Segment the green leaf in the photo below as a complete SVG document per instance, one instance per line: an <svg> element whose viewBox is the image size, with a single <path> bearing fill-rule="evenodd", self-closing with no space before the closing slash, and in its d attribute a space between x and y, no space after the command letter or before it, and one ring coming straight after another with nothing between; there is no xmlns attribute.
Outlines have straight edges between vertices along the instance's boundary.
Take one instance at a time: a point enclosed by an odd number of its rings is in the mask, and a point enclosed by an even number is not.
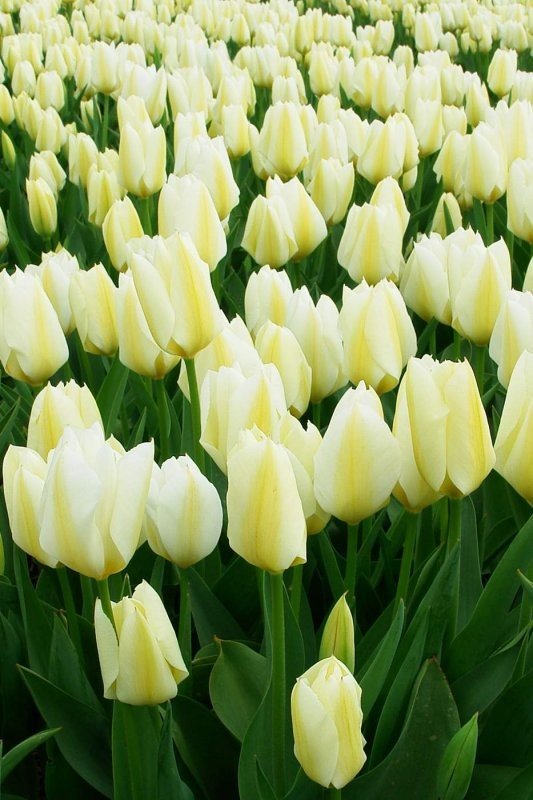
<svg viewBox="0 0 533 800"><path fill-rule="evenodd" d="M84 800L102 800L102 795L81 778L71 767L62 755L54 739L50 739L46 746L45 791L46 800L62 800L78 797Z"/></svg>
<svg viewBox="0 0 533 800"><path fill-rule="evenodd" d="M516 776L520 774L520 770L516 768L498 765L475 764L471 782L467 796L467 800L493 800L498 793L511 783Z"/></svg>
<svg viewBox="0 0 533 800"><path fill-rule="evenodd" d="M193 794L187 785L181 780L176 760L172 735L172 705L167 703L161 730L158 757L157 779L158 785L158 800L194 800Z"/></svg>
<svg viewBox="0 0 533 800"><path fill-rule="evenodd" d="M372 709L382 690L396 652L403 628L405 612L405 606L401 600L398 609L390 627L381 644L370 664L367 664L358 677L362 692L361 698L363 713L366 717Z"/></svg>
<svg viewBox="0 0 533 800"><path fill-rule="evenodd" d="M194 568L190 568L188 572L190 584L191 609L195 626L201 646L211 643L215 637L227 639L246 639L246 635L231 615L216 597Z"/></svg>
<svg viewBox="0 0 533 800"><path fill-rule="evenodd" d="M423 666L414 689L411 705L404 728L396 745L384 761L372 771L358 777L342 791L344 800L383 800L387 798L408 798L412 800L428 800L436 797L436 778L438 766L448 743L460 726L457 710L444 675L435 660L429 660Z"/></svg>
<svg viewBox="0 0 533 800"><path fill-rule="evenodd" d="M16 545L13 549L14 569L25 633L25 638L28 650L29 663L32 668L45 674L48 668L49 655L52 635L52 610L47 608L38 598L29 577L26 555Z"/></svg>
<svg viewBox="0 0 533 800"><path fill-rule="evenodd" d="M461 509L460 572L459 577L459 598L457 620L457 631L461 631L469 621L483 589L482 585L479 559L476 517L472 499L468 497L462 500Z"/></svg>
<svg viewBox="0 0 533 800"><path fill-rule="evenodd" d="M478 735L477 713L452 737L445 750L439 766L437 778L437 786L438 796L444 800L463 800L468 790L472 776L475 760Z"/></svg>
<svg viewBox="0 0 533 800"><path fill-rule="evenodd" d="M23 678L42 716L50 727L60 727L61 731L56 735L56 740L65 759L82 778L107 797L112 797L112 791L109 734L106 718L92 708L74 698L39 675L25 667L19 667Z"/></svg>
<svg viewBox="0 0 533 800"><path fill-rule="evenodd" d="M157 707L128 705L115 700L113 706L112 743L113 773L113 800L144 800L157 797L158 778L157 774L159 750L159 738L161 723Z"/></svg>
<svg viewBox="0 0 533 800"><path fill-rule="evenodd" d="M495 800L531 800L533 783L533 762L518 775L500 792L496 795Z"/></svg>
<svg viewBox="0 0 533 800"><path fill-rule="evenodd" d="M0 758L0 772L2 782L20 762L28 755L50 738L56 735L60 730L59 728L45 730L39 733L35 734L17 745Z"/></svg>
<svg viewBox="0 0 533 800"><path fill-rule="evenodd" d="M521 569L525 572L532 559L531 541L533 534L533 515L530 519L519 531L496 567L483 591L475 608L470 621L452 643L445 660L445 665L450 678L456 679L487 658L493 651L498 641L506 616L520 585L517 570Z"/></svg>
<svg viewBox="0 0 533 800"><path fill-rule="evenodd" d="M113 431L122 401L129 374L129 370L120 362L117 354L114 359L110 369L103 382L96 398L103 422L106 436L109 436Z"/></svg>
<svg viewBox="0 0 533 800"><path fill-rule="evenodd" d="M242 742L246 732L265 694L268 684L269 670L266 658L241 643L221 640L219 643L220 653L211 673L209 685L210 698L215 712L224 725Z"/></svg>
<svg viewBox="0 0 533 800"><path fill-rule="evenodd" d="M509 766L524 767L530 763L533 751L533 693L531 689L533 682L533 672L530 671L505 691L491 708L485 719L479 742L479 762L484 763L496 763Z"/></svg>
<svg viewBox="0 0 533 800"><path fill-rule="evenodd" d="M62 688L66 693L100 713L103 713L101 705L85 674L75 647L58 615L54 619L50 655L49 669L47 675L51 683Z"/></svg>

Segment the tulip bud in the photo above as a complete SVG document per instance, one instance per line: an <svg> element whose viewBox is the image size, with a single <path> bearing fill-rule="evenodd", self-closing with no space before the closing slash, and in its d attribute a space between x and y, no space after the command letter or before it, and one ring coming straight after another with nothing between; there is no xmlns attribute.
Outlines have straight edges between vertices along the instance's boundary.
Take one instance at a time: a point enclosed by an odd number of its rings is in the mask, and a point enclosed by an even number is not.
<svg viewBox="0 0 533 800"><path fill-rule="evenodd" d="M396 415L403 413L403 420L409 429L414 461L420 477L435 492L457 498L469 494L479 486L493 467L495 459L488 423L471 366L466 360L459 363L448 361L438 363L426 354L422 359L412 358L409 362L398 392Z"/></svg>
<svg viewBox="0 0 533 800"><path fill-rule="evenodd" d="M30 159L29 170L29 179L34 181L42 177L53 193L56 200L66 181L66 174L59 163L55 154L50 151L41 151L43 152L33 154Z"/></svg>
<svg viewBox="0 0 533 800"><path fill-rule="evenodd" d="M427 12L425 13L417 13L415 17L415 44L416 50L420 53L427 51L432 51L438 49L439 38L442 32L442 27L440 23L440 17Z"/></svg>
<svg viewBox="0 0 533 800"><path fill-rule="evenodd" d="M212 287L208 265L200 258L191 238L187 233L176 233L166 239L159 237L138 239L133 250L131 245L128 260L139 299L151 333L157 345L168 353L190 358L209 344L222 328L224 320Z"/></svg>
<svg viewBox="0 0 533 800"><path fill-rule="evenodd" d="M188 455L179 458L170 458L159 467L154 464L145 517L145 526L148 542L153 551L182 568L186 568L200 561L213 551L219 539L222 527L222 505L217 491Z"/></svg>
<svg viewBox="0 0 533 800"><path fill-rule="evenodd" d="M119 272L127 267L128 246L129 241L143 236L143 229L137 212L130 198L126 197L122 200L118 200L113 203L102 223L102 230L105 246L112 264Z"/></svg>
<svg viewBox="0 0 533 800"><path fill-rule="evenodd" d="M453 194L449 192L445 192L440 196L435 212L431 228L431 233L436 233L443 238L450 234L462 226L462 216L460 207L457 200Z"/></svg>
<svg viewBox="0 0 533 800"><path fill-rule="evenodd" d="M311 369L295 336L288 328L276 325L268 320L257 333L255 346L264 364L274 364L278 370L284 387L286 402L289 409L298 417L305 413L309 404L312 376Z"/></svg>
<svg viewBox="0 0 533 800"><path fill-rule="evenodd" d="M1 137L1 141L2 155L7 165L11 170L14 166L16 161L16 152L12 141L6 132L2 131Z"/></svg>
<svg viewBox="0 0 533 800"><path fill-rule="evenodd" d="M340 789L350 782L361 769L367 759L363 749L366 742L361 732L362 717L361 702L361 689L348 668L335 657L331 656L318 662L298 678L291 695L291 711L293 731L295 742L295 755L307 776L312 780L327 788L331 786Z"/></svg>
<svg viewBox="0 0 533 800"><path fill-rule="evenodd" d="M39 103L43 109L53 107L56 111L60 111L63 107L65 103L65 86L59 74L54 71L46 71L39 74L35 87L35 98Z"/></svg>
<svg viewBox="0 0 533 800"><path fill-rule="evenodd" d="M9 243L9 236L6 222L4 214L1 208L0 211L0 253L6 248Z"/></svg>
<svg viewBox="0 0 533 800"><path fill-rule="evenodd" d="M523 159L516 159L511 165L508 176L507 199L507 228L515 235L533 244L533 213L532 209L533 193L533 157L527 160Z"/></svg>
<svg viewBox="0 0 533 800"><path fill-rule="evenodd" d="M132 705L156 705L176 697L178 684L188 676L175 633L159 594L144 580L135 590L132 597L111 604L114 621L114 626L104 612L100 600L96 600L95 615L95 632L104 689L104 697Z"/></svg>
<svg viewBox="0 0 533 800"><path fill-rule="evenodd" d="M115 202L121 200L125 194L125 190L120 184L116 173L105 169L99 170L94 164L89 171L87 186L88 212L88 221L101 228L109 210Z"/></svg>
<svg viewBox="0 0 533 800"><path fill-rule="evenodd" d="M66 428L50 459L44 485L39 515L41 527L40 539L43 549L65 565L83 575L100 580L125 568L138 547L153 461L153 443L143 443L126 453L118 443L104 440L104 435L99 423L87 429Z"/></svg>
<svg viewBox="0 0 533 800"><path fill-rule="evenodd" d="M421 156L427 156L441 149L444 133L442 107L439 100L425 100L417 99L413 119L413 125L419 145L419 151Z"/></svg>
<svg viewBox="0 0 533 800"><path fill-rule="evenodd" d="M276 103L267 109L256 146L267 174L271 176L276 175L285 180L291 178L301 171L308 159L308 152L306 139L298 111L298 106L292 103Z"/></svg>
<svg viewBox="0 0 533 800"><path fill-rule="evenodd" d="M353 163L342 164L340 160L335 158L327 158L319 161L312 178L308 184L307 189L313 201L319 209L327 225L334 225L342 221L345 215L352 196L355 177Z"/></svg>
<svg viewBox="0 0 533 800"><path fill-rule="evenodd" d="M357 283L365 279L368 283L375 284L383 278L398 279L402 262L403 225L399 214L393 205L376 206L366 203L362 206L353 205L349 212L344 231L338 248L337 259L340 265L345 268Z"/></svg>
<svg viewBox="0 0 533 800"><path fill-rule="evenodd" d="M212 272L227 252L226 238L214 203L208 189L202 181L194 175L188 175L181 178L170 174L160 193L158 208L158 229L161 236L168 237L177 232L190 234L201 259L207 263Z"/></svg>
<svg viewBox="0 0 533 800"><path fill-rule="evenodd" d="M324 625L319 651L319 660L334 656L345 665L353 674L355 667L355 636L353 616L346 601L346 593L334 605Z"/></svg>
<svg viewBox="0 0 533 800"><path fill-rule="evenodd" d="M118 336L115 305L116 288L101 262L88 270L80 270L72 276L69 292L70 303L76 327L84 350L97 355L111 355L115 353L118 347Z"/></svg>
<svg viewBox="0 0 533 800"><path fill-rule="evenodd" d="M410 357L416 354L417 345L416 334L402 297L396 286L389 281L383 280L371 288L364 280L354 290L344 287L342 308L339 317L339 328L343 340L344 362L344 372L353 384L358 384L362 380L381 394L389 391L397 385L403 368Z"/></svg>
<svg viewBox="0 0 533 800"><path fill-rule="evenodd" d="M322 508L350 524L354 524L369 516L387 504L400 473L400 455L399 448L383 418L383 410L377 394L361 382L356 389L349 389L337 404L322 443L315 457L315 495Z"/></svg>
<svg viewBox="0 0 533 800"><path fill-rule="evenodd" d="M0 84L0 120L5 126L9 125L14 121L15 117L13 102L13 100L6 86ZM4 154L4 158L6 158L4 140L5 136L9 139L6 132L2 130L2 149Z"/></svg>
<svg viewBox="0 0 533 800"><path fill-rule="evenodd" d="M512 88L517 69L517 52L514 50L507 50L499 49L495 51L488 69L487 83L491 91L499 97L502 97L510 92Z"/></svg>
<svg viewBox="0 0 533 800"><path fill-rule="evenodd" d="M486 203L492 204L504 194L507 184L507 157L501 133L482 121L474 130L468 140L465 156L465 175L464 179L465 189L472 196Z"/></svg>
<svg viewBox="0 0 533 800"><path fill-rule="evenodd" d="M39 384L51 377L68 359L68 347L55 310L39 280L31 274L24 273L17 269L10 276L6 270L0 271L0 360L5 371L13 378L33 384Z"/></svg>
<svg viewBox="0 0 533 800"><path fill-rule="evenodd" d="M199 178L207 187L211 195L220 220L225 220L239 201L240 190L234 179L230 160L222 137L216 137L212 139L205 135L200 135L186 140L182 155L176 149L176 163L181 158L181 165L176 164L174 172L181 176L192 174Z"/></svg>
<svg viewBox="0 0 533 800"><path fill-rule="evenodd" d="M478 712L450 739L441 759L437 775L437 788L438 796L444 800L463 800L468 791L475 763L478 738Z"/></svg>
<svg viewBox="0 0 533 800"><path fill-rule="evenodd" d="M88 428L97 422L103 428L101 416L95 400L87 386L79 386L72 380L65 384L61 382L54 386L49 383L39 392L33 403L28 424L28 433L27 446L38 453L45 460L51 450L56 447L66 427Z"/></svg>
<svg viewBox="0 0 533 800"><path fill-rule="evenodd" d="M442 239L437 233L430 236L422 236L420 240L416 242L401 275L400 290L407 306L418 314L422 319L429 321L432 317L449 326L452 319L449 292L447 268L447 251Z"/></svg>
<svg viewBox="0 0 533 800"><path fill-rule="evenodd" d="M241 246L247 251L259 265L268 265L275 269L284 265L299 251L295 235L286 206L281 197L277 196L269 198L258 195L253 201L249 210Z"/></svg>
<svg viewBox="0 0 533 800"><path fill-rule="evenodd" d="M295 476L288 453L283 446L274 442L256 429L241 431L236 445L231 451L228 458L228 491L227 496L228 538L231 548L251 564L272 573L280 573L292 566L306 561L306 524Z"/></svg>
<svg viewBox="0 0 533 800"><path fill-rule="evenodd" d="M68 137L67 129L63 124L58 112L52 106L42 112L38 124L37 134L35 138L35 147L37 151L50 150L57 154L66 142Z"/></svg>
<svg viewBox="0 0 533 800"><path fill-rule="evenodd" d="M255 335L264 323L269 320L278 325L285 325L288 306L293 295L292 287L287 273L283 270L276 271L265 265L256 273L251 274L246 287L244 302L245 306L245 316L247 327Z"/></svg>
<svg viewBox="0 0 533 800"><path fill-rule="evenodd" d="M522 352L526 350L533 352L533 293L526 291L511 290L507 295L495 323L490 341L489 350L490 357L498 364L498 380L503 386L507 387L516 364Z"/></svg>
<svg viewBox="0 0 533 800"><path fill-rule="evenodd" d="M277 177L267 179L266 192L267 200L277 196L282 200L286 208L288 218L292 227L297 249L293 256L294 261L300 261L316 249L320 243L327 235L326 225L319 210L297 177L284 183Z"/></svg>
<svg viewBox="0 0 533 800"><path fill-rule="evenodd" d="M72 332L75 326L69 300L69 291L71 279L79 270L79 265L76 257L71 255L66 249L44 254L40 265L27 265L25 272L33 275L39 279L57 314L62 328L66 335Z"/></svg>
<svg viewBox="0 0 533 800"><path fill-rule="evenodd" d="M92 45L90 82L95 92L100 92L104 94L112 94L117 88L119 83L118 72L118 58L117 51L114 44L96 41Z"/></svg>
<svg viewBox="0 0 533 800"><path fill-rule="evenodd" d="M47 465L44 459L32 449L10 445L3 460L3 477L4 493L10 528L14 542L23 550L41 563L54 568L58 566L58 561L41 547L39 538L40 532L39 510L44 483L47 471Z"/></svg>
<svg viewBox="0 0 533 800"><path fill-rule="evenodd" d="M404 195L397 181L391 177L387 177L380 181L376 186L369 201L370 205L380 207L390 205L394 207L398 213L400 218L402 229L402 237L405 233L408 226L410 216L405 201Z"/></svg>
<svg viewBox="0 0 533 800"><path fill-rule="evenodd" d="M35 72L31 63L25 60L21 60L16 63L12 74L11 83L12 92L14 96L18 96L24 92L33 98L35 92L36 82Z"/></svg>
<svg viewBox="0 0 533 800"><path fill-rule="evenodd" d="M303 287L294 293L287 311L286 325L295 335L312 371L311 402L318 402L336 391L347 382L342 367L342 345L338 327L339 314L335 305L329 296L322 295L315 306L307 288Z"/></svg>
<svg viewBox="0 0 533 800"><path fill-rule="evenodd" d="M148 197L160 190L165 181L166 151L166 142L164 129L160 126L155 129L149 121L134 127L128 123L122 126L120 134L119 153L122 182L128 192L143 198Z"/></svg>
<svg viewBox="0 0 533 800"><path fill-rule="evenodd" d="M53 192L46 181L42 177L35 180L26 180L26 189L28 200L29 212L31 223L36 233L43 237L49 238L55 231L57 227L57 209L56 200Z"/></svg>
<svg viewBox="0 0 533 800"><path fill-rule="evenodd" d="M153 64L148 67L141 66L130 61L125 61L122 70L122 80L121 95L124 99L134 95L143 98L147 111L152 123L156 125L161 119L165 110L167 89L166 72L162 67L158 71Z"/></svg>
<svg viewBox="0 0 533 800"><path fill-rule="evenodd" d="M391 117L384 123L379 120L374 120L370 125L367 132L365 144L357 162L357 172L372 184L376 184L385 177L391 176L398 179L403 171L405 143L405 135L402 129L389 121L395 118Z"/></svg>

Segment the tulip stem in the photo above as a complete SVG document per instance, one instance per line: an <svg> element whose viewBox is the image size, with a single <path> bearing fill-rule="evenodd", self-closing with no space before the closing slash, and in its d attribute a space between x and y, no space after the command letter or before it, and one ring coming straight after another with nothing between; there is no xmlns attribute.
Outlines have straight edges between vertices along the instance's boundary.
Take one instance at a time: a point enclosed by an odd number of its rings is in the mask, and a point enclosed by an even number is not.
<svg viewBox="0 0 533 800"><path fill-rule="evenodd" d="M60 567L56 570L58 577L64 602L67 620L68 630L72 641L81 660L83 651L81 645L81 640L72 590L66 567Z"/></svg>
<svg viewBox="0 0 533 800"><path fill-rule="evenodd" d="M418 529L419 518L419 514L407 514L405 522L405 537L395 602L394 614L397 610L402 599L406 603L409 581Z"/></svg>
<svg viewBox="0 0 533 800"><path fill-rule="evenodd" d="M189 575L188 569L179 568L180 592L180 604L178 630L178 640L183 659L190 673L192 657L192 641L190 592Z"/></svg>
<svg viewBox="0 0 533 800"><path fill-rule="evenodd" d="M109 121L109 95L104 93L103 106L103 120L102 125L101 146L103 152L107 146L108 133Z"/></svg>
<svg viewBox="0 0 533 800"><path fill-rule="evenodd" d="M341 800L341 794L342 790L339 788L334 787L330 787L329 792L329 796L330 800Z"/></svg>
<svg viewBox="0 0 533 800"><path fill-rule="evenodd" d="M313 423L320 432L321 426L321 404L318 402L312 404L312 411Z"/></svg>
<svg viewBox="0 0 533 800"><path fill-rule="evenodd" d="M194 460L202 472L205 472L205 464L204 451L200 444L201 426L201 419L199 393L194 358L189 359L184 359L185 363L189 387L192 427Z"/></svg>
<svg viewBox="0 0 533 800"><path fill-rule="evenodd" d="M460 499L455 499L449 498L448 528L447 551L448 555L456 544L460 541L461 535L461 527L462 505Z"/></svg>
<svg viewBox="0 0 533 800"><path fill-rule="evenodd" d="M291 595L290 600L294 615L298 622L299 616L303 575L303 564L292 567Z"/></svg>
<svg viewBox="0 0 533 800"><path fill-rule="evenodd" d="M355 596L357 565L358 533L358 525L348 525L347 538L347 548L346 565L344 585L348 593L349 600Z"/></svg>
<svg viewBox="0 0 533 800"><path fill-rule="evenodd" d="M272 675L271 679L272 695L272 729L274 790L276 797L283 797L285 785L285 629L284 602L284 588L283 573L270 575L270 580L272 611Z"/></svg>
<svg viewBox="0 0 533 800"><path fill-rule="evenodd" d="M494 204L488 204L485 206L486 218L487 240L487 246L492 244L494 241Z"/></svg>
<svg viewBox="0 0 533 800"><path fill-rule="evenodd" d="M109 589L108 579L106 578L97 581L98 593L101 601L102 609L112 624L113 628L116 633L116 627L112 607Z"/></svg>
<svg viewBox="0 0 533 800"><path fill-rule="evenodd" d="M167 402L167 395L165 390L164 379L155 380L155 388L157 399L159 430L159 452L160 460L163 461L169 457L169 447L170 417Z"/></svg>
<svg viewBox="0 0 533 800"><path fill-rule="evenodd" d="M473 366L477 384L481 397L483 396L484 390L485 355L485 347L477 346L473 348Z"/></svg>

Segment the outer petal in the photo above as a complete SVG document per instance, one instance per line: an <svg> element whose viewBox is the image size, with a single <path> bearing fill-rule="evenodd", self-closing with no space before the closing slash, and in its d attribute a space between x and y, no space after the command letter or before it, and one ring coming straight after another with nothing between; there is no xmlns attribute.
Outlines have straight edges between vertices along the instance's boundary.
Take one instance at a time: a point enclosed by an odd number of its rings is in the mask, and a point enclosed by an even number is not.
<svg viewBox="0 0 533 800"><path fill-rule="evenodd" d="M297 759L310 779L327 788L331 785L336 770L339 752L339 740L336 727L327 710L309 686L305 678L299 678L291 694L291 710L293 730L295 742L294 752Z"/></svg>

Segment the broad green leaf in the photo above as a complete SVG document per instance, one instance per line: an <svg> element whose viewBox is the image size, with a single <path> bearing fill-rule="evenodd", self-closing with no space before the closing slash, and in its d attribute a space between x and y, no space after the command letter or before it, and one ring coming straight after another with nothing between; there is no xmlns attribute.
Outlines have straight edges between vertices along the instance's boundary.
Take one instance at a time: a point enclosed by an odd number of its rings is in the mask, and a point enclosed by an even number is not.
<svg viewBox="0 0 533 800"><path fill-rule="evenodd" d="M113 775L113 800L146 800L146 798L157 798L158 776L158 762L161 722L157 707L149 706L133 706L114 700L113 706L112 743Z"/></svg>
<svg viewBox="0 0 533 800"><path fill-rule="evenodd" d="M215 637L227 639L246 639L246 635L231 615L216 597L194 568L188 570L192 614L201 647L211 642Z"/></svg>
<svg viewBox="0 0 533 800"><path fill-rule="evenodd" d="M385 637L371 662L367 664L358 677L362 692L361 700L364 715L368 715L372 709L382 690L396 652L403 628L405 611L405 604L401 600L393 621Z"/></svg>
<svg viewBox="0 0 533 800"><path fill-rule="evenodd" d="M220 720L241 742L266 692L269 676L267 659L242 643L222 640L218 642L220 650L218 658L212 670L209 685L210 696L213 707Z"/></svg>
<svg viewBox="0 0 533 800"><path fill-rule="evenodd" d="M533 785L533 763L532 763L518 775L500 792L496 795L495 800L531 800Z"/></svg>
<svg viewBox="0 0 533 800"><path fill-rule="evenodd" d="M178 769L172 736L172 708L170 703L167 703L161 729L158 756L157 779L157 800L194 800L193 794L187 785L182 781Z"/></svg>
<svg viewBox="0 0 533 800"><path fill-rule="evenodd" d="M48 667L52 631L52 611L45 606L38 598L29 577L26 555L16 545L13 550L15 576L24 627L30 667L45 675Z"/></svg>
<svg viewBox="0 0 533 800"><path fill-rule="evenodd" d="M101 386L96 399L103 420L106 436L112 434L114 429L128 379L129 371L119 360L118 355L116 355L108 372Z"/></svg>
<svg viewBox="0 0 533 800"><path fill-rule="evenodd" d="M470 784L475 761L478 736L477 713L452 737L445 750L439 766L437 778L437 786L438 796L444 800L463 800Z"/></svg>
<svg viewBox="0 0 533 800"><path fill-rule="evenodd" d="M467 800L493 800L499 791L503 790L522 771L518 768L499 765L475 764L471 782L467 795Z"/></svg>
<svg viewBox="0 0 533 800"><path fill-rule="evenodd" d="M467 497L462 500L461 507L460 573L459 578L459 590L457 624L457 632L461 631L469 621L476 604L482 592L482 587L478 547L478 539L475 510L471 498Z"/></svg>
<svg viewBox="0 0 533 800"><path fill-rule="evenodd" d="M505 691L491 708L487 715L480 735L479 748L479 763L495 763L523 768L531 762L533 750L533 672L530 671Z"/></svg>
<svg viewBox="0 0 533 800"><path fill-rule="evenodd" d="M67 693L81 702L92 708L97 712L103 713L101 705L86 676L75 647L68 635L64 625L58 616L55 616L51 643L49 669L47 675L51 683L62 688Z"/></svg>
<svg viewBox="0 0 533 800"><path fill-rule="evenodd" d="M52 739L47 743L46 750L45 785L46 800L65 800L65 798L83 798L83 800L102 800L102 795L98 792L78 775L63 757L54 739Z"/></svg>
<svg viewBox="0 0 533 800"><path fill-rule="evenodd" d="M56 740L64 757L78 774L91 785L107 797L112 797L111 766L109 732L107 719L92 708L82 703L31 670L20 667L21 674L43 718L50 727L60 727L61 731L56 735Z"/></svg>
<svg viewBox="0 0 533 800"><path fill-rule="evenodd" d="M49 739L57 734L62 729L58 728L49 729L33 735L17 745L1 757L0 762L0 771L1 779L3 782L16 766L29 754Z"/></svg>

